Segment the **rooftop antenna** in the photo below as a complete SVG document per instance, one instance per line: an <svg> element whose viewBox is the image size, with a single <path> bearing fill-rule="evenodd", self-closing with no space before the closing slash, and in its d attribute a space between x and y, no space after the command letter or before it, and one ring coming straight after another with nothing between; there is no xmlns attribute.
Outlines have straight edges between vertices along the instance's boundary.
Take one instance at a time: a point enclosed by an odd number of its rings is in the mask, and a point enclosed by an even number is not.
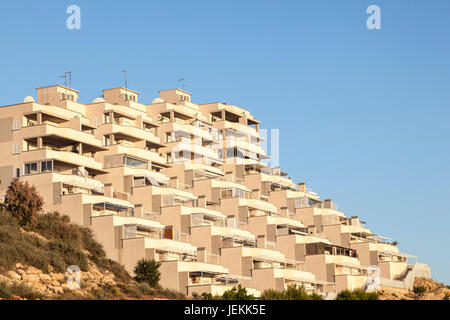
<svg viewBox="0 0 450 320"><path fill-rule="evenodd" d="M64 78L64 91L63 95L62 100L65 100L66 98L66 93L68 79L69 81L69 85L71 88L71 80L72 80L71 76L71 72L70 70L66 72L59 78Z"/></svg>
<svg viewBox="0 0 450 320"><path fill-rule="evenodd" d="M71 83L72 79L71 75L72 73L69 69L69 71L64 73L60 78L64 78L64 86L67 87L67 83L69 80L69 87L71 87Z"/></svg>
<svg viewBox="0 0 450 320"><path fill-rule="evenodd" d="M127 72L126 68L122 71L124 74L125 87L127 90L128 86L127 77Z"/></svg>
<svg viewBox="0 0 450 320"><path fill-rule="evenodd" d="M181 78L177 81L182 82L182 87L184 90L185 85L184 81L185 81L184 77L182 75Z"/></svg>

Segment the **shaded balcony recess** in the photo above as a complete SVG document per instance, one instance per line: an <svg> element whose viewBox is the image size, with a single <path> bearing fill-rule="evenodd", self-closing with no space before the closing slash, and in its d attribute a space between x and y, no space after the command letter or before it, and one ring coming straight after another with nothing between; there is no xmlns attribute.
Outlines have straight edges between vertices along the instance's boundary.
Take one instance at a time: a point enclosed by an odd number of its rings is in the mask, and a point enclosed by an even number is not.
<svg viewBox="0 0 450 320"><path fill-rule="evenodd" d="M230 122L239 123L240 121L241 116L226 110L222 110L215 112L211 112L212 120L214 122L218 121L219 120L225 120Z"/></svg>
<svg viewBox="0 0 450 320"><path fill-rule="evenodd" d="M46 122L58 124L66 123L69 122L69 119L61 116L55 115L45 111L41 110L37 111L35 111L31 113L25 114L24 117L25 122L24 125L27 126L32 126L36 125L43 124ZM38 114L41 114L41 123L39 123L38 116Z"/></svg>
<svg viewBox="0 0 450 320"><path fill-rule="evenodd" d="M297 234L298 235L309 235L306 228L302 228L294 227L284 224L285 225L277 225L276 235L278 236L287 235Z"/></svg>
<svg viewBox="0 0 450 320"><path fill-rule="evenodd" d="M72 139L68 137L64 137L52 135L42 137L42 149L49 149L57 151L63 151L76 153L84 155L106 150L105 148L80 142L76 140ZM38 137L34 138L25 139L25 151L38 150ZM79 149L81 145L81 150Z"/></svg>
<svg viewBox="0 0 450 320"><path fill-rule="evenodd" d="M143 238L159 239L163 239L163 229L154 227L156 228L149 227L133 224L124 224L124 239Z"/></svg>
<svg viewBox="0 0 450 320"><path fill-rule="evenodd" d="M299 197L295 198L295 208L306 208L310 207L323 208L323 202L319 200L312 199L306 196L302 196L304 197Z"/></svg>
<svg viewBox="0 0 450 320"><path fill-rule="evenodd" d="M57 173L68 177L72 176L79 177L87 179L94 179L98 173L96 170L92 170L88 168L84 168L74 164L54 159L42 159L44 160L35 161L24 163L24 167L23 174L25 176L36 174ZM86 181L82 184L89 189L90 182ZM77 182L76 186L80 188L80 182ZM70 181L65 181L64 184L70 184ZM91 187L92 188L99 188L97 187Z"/></svg>
<svg viewBox="0 0 450 320"><path fill-rule="evenodd" d="M221 247L225 248L238 247L238 246L256 248L257 246L257 241L255 240L250 240L243 237L232 235L234 236L223 236L221 237L222 243Z"/></svg>
<svg viewBox="0 0 450 320"><path fill-rule="evenodd" d="M317 255L322 254L339 255L351 257L356 258L358 258L357 252L356 250L338 246L325 244L320 242L318 243L310 243L306 244L306 255Z"/></svg>
<svg viewBox="0 0 450 320"><path fill-rule="evenodd" d="M128 207L115 204L107 202L103 202L101 203L97 203L93 204L93 209L102 215L113 214L115 214L121 216L134 216L134 211L132 207Z"/></svg>

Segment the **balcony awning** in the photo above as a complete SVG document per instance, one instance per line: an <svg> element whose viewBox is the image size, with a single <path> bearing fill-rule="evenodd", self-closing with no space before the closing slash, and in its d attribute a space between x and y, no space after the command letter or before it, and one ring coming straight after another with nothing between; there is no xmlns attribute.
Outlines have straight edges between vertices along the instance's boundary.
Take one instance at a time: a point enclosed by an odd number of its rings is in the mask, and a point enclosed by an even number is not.
<svg viewBox="0 0 450 320"><path fill-rule="evenodd" d="M149 175L145 175L145 178L149 181L151 185L156 186L160 186L160 184L158 182L153 176Z"/></svg>

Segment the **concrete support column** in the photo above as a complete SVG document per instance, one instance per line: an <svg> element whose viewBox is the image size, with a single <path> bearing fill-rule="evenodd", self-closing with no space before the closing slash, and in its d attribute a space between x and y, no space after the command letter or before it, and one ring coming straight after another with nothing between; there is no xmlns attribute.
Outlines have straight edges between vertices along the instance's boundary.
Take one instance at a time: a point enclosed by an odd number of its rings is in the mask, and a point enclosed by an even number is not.
<svg viewBox="0 0 450 320"><path fill-rule="evenodd" d="M170 120L170 122L174 122L174 112L172 111L171 110L169 114Z"/></svg>
<svg viewBox="0 0 450 320"><path fill-rule="evenodd" d="M43 139L42 137L38 137L37 140L37 147L38 149L42 149L43 147Z"/></svg>
<svg viewBox="0 0 450 320"><path fill-rule="evenodd" d="M38 112L40 113L37 113L37 121L38 125L42 124L42 113Z"/></svg>

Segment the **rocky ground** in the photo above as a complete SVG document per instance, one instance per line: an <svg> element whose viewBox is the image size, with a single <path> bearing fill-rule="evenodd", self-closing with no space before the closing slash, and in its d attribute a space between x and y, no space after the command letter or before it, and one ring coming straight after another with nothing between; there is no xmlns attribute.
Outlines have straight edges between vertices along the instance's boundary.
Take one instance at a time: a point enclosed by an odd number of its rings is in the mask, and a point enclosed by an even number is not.
<svg viewBox="0 0 450 320"><path fill-rule="evenodd" d="M19 263L17 263L14 270L7 271L4 275L0 274L0 282L4 282L8 285L20 284L25 285L48 298L56 298L64 294L68 287L67 281L69 274L53 272L53 268L49 265L49 271L51 272L46 273L39 269L32 266L25 266ZM92 290L100 288L106 285L114 286L118 283L114 279L114 275L109 271L100 272L95 265L91 263L88 272L80 272L81 276L81 288L78 290L71 290L73 294L82 296L91 294Z"/></svg>
<svg viewBox="0 0 450 320"><path fill-rule="evenodd" d="M445 300L450 299L450 287L443 284L430 279L420 278L416 278L414 285L416 287L425 287L424 292L418 293L420 292L415 293L413 290L409 291L405 289L397 289L385 287L381 287L380 294L380 300Z"/></svg>

